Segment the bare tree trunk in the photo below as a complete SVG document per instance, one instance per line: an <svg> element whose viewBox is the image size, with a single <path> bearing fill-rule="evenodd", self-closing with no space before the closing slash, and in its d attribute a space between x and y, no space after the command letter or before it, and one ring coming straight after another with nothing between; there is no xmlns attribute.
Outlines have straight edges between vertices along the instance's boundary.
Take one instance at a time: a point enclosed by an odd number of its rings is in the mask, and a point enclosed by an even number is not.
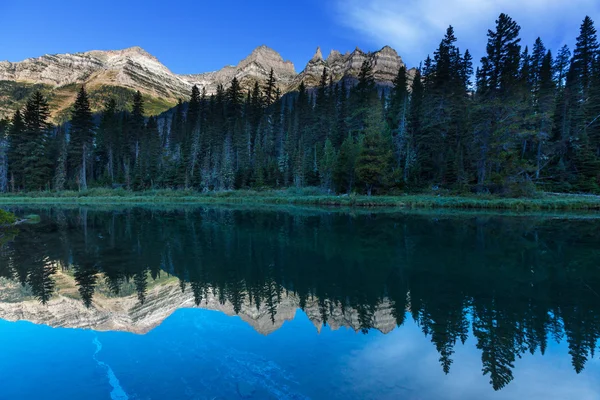
<svg viewBox="0 0 600 400"><path fill-rule="evenodd" d="M410 143L407 139L406 144L406 149L405 162L403 174L403 180L406 184L408 182L410 163L411 152L410 147Z"/></svg>
<svg viewBox="0 0 600 400"><path fill-rule="evenodd" d="M109 175L111 180L111 184L114 183L114 165L113 152L112 145L109 149L108 158L109 156L108 163Z"/></svg>
<svg viewBox="0 0 600 400"><path fill-rule="evenodd" d="M537 162L536 175L536 179L539 179L540 173L541 156L541 152L542 144L541 139L538 144L537 155Z"/></svg>
<svg viewBox="0 0 600 400"><path fill-rule="evenodd" d="M124 160L123 165L124 172L125 176L125 181L127 189L130 190L131 188L130 183L130 168L128 160Z"/></svg>
<svg viewBox="0 0 600 400"><path fill-rule="evenodd" d="M5 193L8 189L8 169L7 152L8 144L6 140L2 140L0 144L0 191Z"/></svg>
<svg viewBox="0 0 600 400"><path fill-rule="evenodd" d="M86 175L87 165L87 159L86 155L87 151L87 146L85 143L83 146L82 156L81 177L80 182L81 180L81 184L80 188L84 190L87 190L87 179Z"/></svg>

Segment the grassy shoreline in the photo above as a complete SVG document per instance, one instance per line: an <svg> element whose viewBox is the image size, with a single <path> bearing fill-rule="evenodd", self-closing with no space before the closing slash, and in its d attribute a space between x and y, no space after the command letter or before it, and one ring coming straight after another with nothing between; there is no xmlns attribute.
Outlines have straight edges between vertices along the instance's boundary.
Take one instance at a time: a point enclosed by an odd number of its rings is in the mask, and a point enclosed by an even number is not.
<svg viewBox="0 0 600 400"><path fill-rule="evenodd" d="M0 205L27 204L117 204L170 203L193 204L266 204L325 206L334 207L382 207L404 209L424 208L429 209L478 209L526 211L531 210L600 210L600 196L543 194L535 198L506 198L486 196L416 195L384 196L342 196L322 194L315 190L297 190L293 189L264 191L236 191L218 192L202 194L190 191L162 190L142 192L132 192L121 190L92 189L87 191L77 192L73 191L57 192L37 192L25 194L0 194Z"/></svg>

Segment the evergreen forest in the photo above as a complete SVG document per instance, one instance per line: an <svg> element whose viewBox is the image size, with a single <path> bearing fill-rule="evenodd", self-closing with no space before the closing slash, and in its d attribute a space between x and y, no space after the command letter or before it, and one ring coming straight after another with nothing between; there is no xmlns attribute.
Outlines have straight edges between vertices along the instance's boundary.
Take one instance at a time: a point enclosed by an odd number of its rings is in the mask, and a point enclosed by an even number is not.
<svg viewBox="0 0 600 400"><path fill-rule="evenodd" d="M11 118L0 121L0 192L83 190L94 187L121 188L137 191L168 188L196 190L202 192L238 189L268 189L294 187L318 187L326 193L396 194L441 189L458 193L488 193L509 196L531 196L538 192L600 193L600 48L594 22L587 16L583 21L573 51L566 46L554 51L547 48L540 37L531 46L520 41L520 25L509 16L502 13L488 32L486 51L475 69L470 51L458 49L454 29L449 26L437 49L415 70L400 69L391 87L376 82L369 61L364 62L357 77L334 82L329 70L324 69L319 86L311 89L302 82L296 91L284 95L272 71L266 84L256 83L250 91L244 90L236 78L210 95L194 86L189 97L166 113L146 118L143 95L138 92L126 110L110 97L99 115L92 113L87 89L81 86L67 123L53 126L47 100L41 92L33 92L23 109L16 110Z"/></svg>

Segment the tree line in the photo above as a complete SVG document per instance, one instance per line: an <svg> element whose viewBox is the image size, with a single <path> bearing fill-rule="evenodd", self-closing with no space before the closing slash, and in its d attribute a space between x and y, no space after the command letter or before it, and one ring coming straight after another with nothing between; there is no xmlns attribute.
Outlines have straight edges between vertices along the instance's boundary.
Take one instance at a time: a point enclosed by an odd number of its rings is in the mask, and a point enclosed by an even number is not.
<svg viewBox="0 0 600 400"><path fill-rule="evenodd" d="M120 110L114 100L109 100L98 117L91 112L87 91L82 87L72 108L70 123L52 127L48 103L39 92L34 93L23 110L17 110L11 119L0 122L0 191L85 189L89 187L123 187L133 190L180 188L202 191L317 186L328 192L379 194L442 188L459 192L477 191L511 195L531 195L537 190L600 193L600 48L593 20L585 17L573 52L565 45L554 55L539 37L531 47L521 45L520 26L509 15L501 14L488 32L486 52L475 72L470 52L458 49L454 29L450 26L436 51L413 73L401 67L390 89L376 83L370 61L363 62L358 77L335 82L326 67L317 88L307 88L302 82L297 91L282 96L272 70L265 85L256 84L246 93L235 77L227 88L220 85L212 96L194 86L188 103L180 102L172 111L148 118L144 117L144 102L139 91L134 97L131 111Z"/></svg>

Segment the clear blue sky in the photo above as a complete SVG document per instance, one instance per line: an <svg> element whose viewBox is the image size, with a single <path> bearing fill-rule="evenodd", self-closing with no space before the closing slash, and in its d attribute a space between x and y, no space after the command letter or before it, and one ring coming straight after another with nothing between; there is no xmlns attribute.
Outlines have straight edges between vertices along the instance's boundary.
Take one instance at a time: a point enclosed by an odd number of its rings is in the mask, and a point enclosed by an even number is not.
<svg viewBox="0 0 600 400"><path fill-rule="evenodd" d="M572 45L582 19L587 13L600 24L600 0L302 0L292 1L251 0L179 0L171 1L111 0L97 1L75 0L0 0L0 60L18 61L48 53L76 52L97 49L118 49L139 45L155 56L176 73L196 73L219 69L228 64L236 64L258 45L265 44L280 52L284 58L293 61L298 72L312 56L317 46L321 46L325 57L331 49L350 52L357 46L364 50L375 50L387 44L395 48L410 66L414 66L436 47L449 24L454 24L461 49L469 48L477 59L484 52L487 29L492 27L499 12L507 12L523 27L522 34L525 44L532 43L538 34L553 50L565 43Z"/></svg>

